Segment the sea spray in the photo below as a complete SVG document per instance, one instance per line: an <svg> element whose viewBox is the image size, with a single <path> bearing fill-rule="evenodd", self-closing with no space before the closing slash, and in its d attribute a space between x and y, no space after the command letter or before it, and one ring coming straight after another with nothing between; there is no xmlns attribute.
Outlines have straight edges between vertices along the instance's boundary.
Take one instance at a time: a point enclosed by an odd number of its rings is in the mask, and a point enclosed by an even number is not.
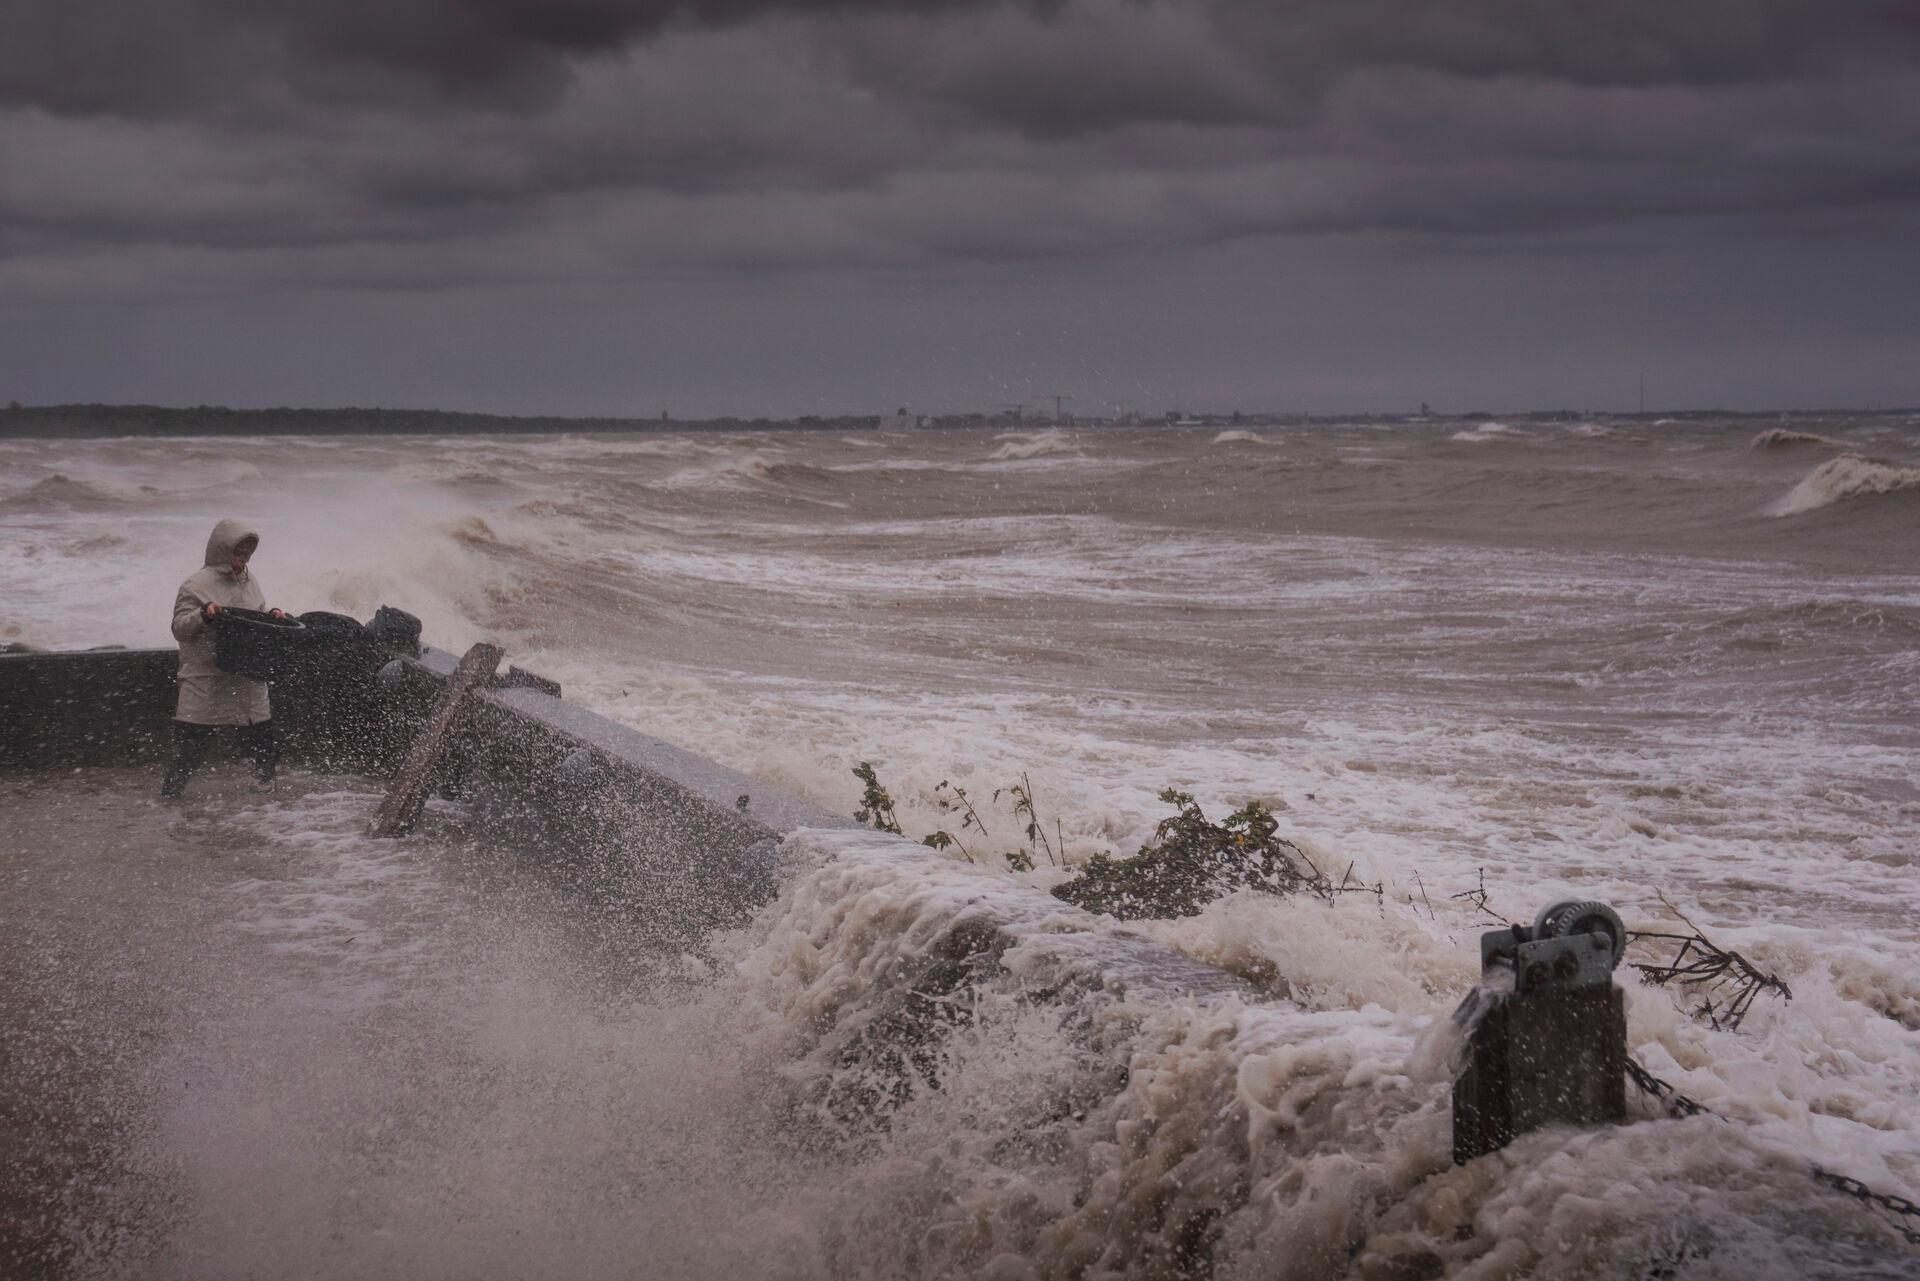
<svg viewBox="0 0 1920 1281"><path fill-rule="evenodd" d="M1451 1166L1447 1098L1458 1043L1447 994L1407 990L1389 1008L1344 997L1320 1011L1225 990L1183 998L1174 984L1112 982L1140 962L1124 934L1079 915L1052 917L1000 875L959 865L918 869L913 845L881 833L800 834L791 843L822 862L764 918L738 972L792 1031L790 1086L816 1105L806 1114L847 1156L830 1256L844 1275L1348 1276L1473 1275L1517 1269L1539 1277L1635 1276L1688 1259L1738 1260L1755 1277L1823 1276L1822 1259L1893 1266L1892 1234L1859 1207L1816 1186L1786 1144L1720 1121L1648 1121L1601 1132L1544 1131L1464 1169ZM954 1013L907 1024L886 1015L917 994ZM921 1038L907 1055L874 1028ZM1294 899L1299 913L1348 910ZM955 968L955 938L975 963ZM1011 938L977 931L1011 921Z"/></svg>

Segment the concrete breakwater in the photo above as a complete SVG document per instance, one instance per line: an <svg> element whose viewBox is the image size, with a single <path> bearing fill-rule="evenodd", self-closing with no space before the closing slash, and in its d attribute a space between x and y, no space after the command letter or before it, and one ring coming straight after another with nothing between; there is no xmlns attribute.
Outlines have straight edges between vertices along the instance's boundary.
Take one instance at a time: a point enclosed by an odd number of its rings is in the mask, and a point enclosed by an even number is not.
<svg viewBox="0 0 1920 1281"><path fill-rule="evenodd" d="M473 806L494 837L542 860L560 879L629 897L640 906L635 926L687 944L716 928L736 924L773 899L798 866L781 858L781 844L800 829L864 830L852 820L680 748L564 702L547 684L514 669L475 696L436 788ZM157 762L164 750L172 703L172 650L110 650L0 655L0 770ZM456 663L455 655L427 646L412 657L381 653L367 645L276 680L273 699L290 761L385 774L424 721ZM1139 938L1095 931L1092 918L1040 894L1021 892L1035 903L1002 922L968 917L962 954L971 958L993 957L1039 927L1058 937L1100 938L1104 960L1084 962L1101 983L1193 993L1244 989L1228 976ZM947 862L911 841L876 833L873 839L931 867Z"/></svg>

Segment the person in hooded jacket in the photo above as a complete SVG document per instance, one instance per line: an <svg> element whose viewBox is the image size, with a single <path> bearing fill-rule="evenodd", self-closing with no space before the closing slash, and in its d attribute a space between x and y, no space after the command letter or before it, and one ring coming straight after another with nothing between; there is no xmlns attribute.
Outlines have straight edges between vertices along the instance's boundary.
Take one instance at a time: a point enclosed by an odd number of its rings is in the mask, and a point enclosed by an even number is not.
<svg viewBox="0 0 1920 1281"><path fill-rule="evenodd" d="M222 607L264 610L264 591L248 565L259 543L259 534L242 520L222 519L215 525L206 547L204 566L181 584L174 604L171 629L180 645L176 709L173 727L173 758L161 787L162 798L179 798L191 774L204 762L216 727L237 727L254 764L257 789L273 790L279 750L271 715L267 682L220 669L215 662L214 629Z"/></svg>

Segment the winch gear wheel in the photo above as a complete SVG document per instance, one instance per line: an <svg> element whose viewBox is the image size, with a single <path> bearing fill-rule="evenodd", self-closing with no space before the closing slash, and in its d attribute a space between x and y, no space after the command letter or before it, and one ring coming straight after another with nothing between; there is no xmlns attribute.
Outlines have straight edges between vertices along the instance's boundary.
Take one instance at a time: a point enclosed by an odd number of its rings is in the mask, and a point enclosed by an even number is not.
<svg viewBox="0 0 1920 1281"><path fill-rule="evenodd" d="M1535 919L1532 935L1536 940L1590 933L1604 933L1610 938L1614 966L1618 965L1624 954L1627 934L1623 921L1608 904L1590 900L1570 900L1553 904L1543 909Z"/></svg>

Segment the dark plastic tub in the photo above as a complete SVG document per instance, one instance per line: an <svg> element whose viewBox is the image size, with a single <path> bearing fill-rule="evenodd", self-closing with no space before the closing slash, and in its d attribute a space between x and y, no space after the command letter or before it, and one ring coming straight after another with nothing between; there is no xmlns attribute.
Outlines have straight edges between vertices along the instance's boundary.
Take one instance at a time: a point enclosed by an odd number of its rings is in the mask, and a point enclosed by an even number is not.
<svg viewBox="0 0 1920 1281"><path fill-rule="evenodd" d="M306 627L303 639L309 643L330 644L361 639L366 630L360 621L349 616L323 611L312 611L299 615L299 621Z"/></svg>
<svg viewBox="0 0 1920 1281"><path fill-rule="evenodd" d="M225 671L262 680L273 679L290 660L295 648L303 642L306 629L300 620L291 616L277 618L266 612L223 606L214 618L215 664Z"/></svg>

